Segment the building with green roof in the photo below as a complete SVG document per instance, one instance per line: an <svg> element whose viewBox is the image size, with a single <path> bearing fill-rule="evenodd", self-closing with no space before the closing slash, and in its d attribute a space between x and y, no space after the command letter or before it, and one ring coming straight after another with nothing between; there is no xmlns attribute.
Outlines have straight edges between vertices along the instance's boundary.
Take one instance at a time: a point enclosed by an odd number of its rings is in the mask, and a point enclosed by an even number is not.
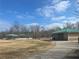
<svg viewBox="0 0 79 59"><path fill-rule="evenodd" d="M73 40L78 40L79 36L79 30L75 29L64 29L57 31L53 32L52 37L53 40L58 41L66 41L70 40L75 41Z"/></svg>

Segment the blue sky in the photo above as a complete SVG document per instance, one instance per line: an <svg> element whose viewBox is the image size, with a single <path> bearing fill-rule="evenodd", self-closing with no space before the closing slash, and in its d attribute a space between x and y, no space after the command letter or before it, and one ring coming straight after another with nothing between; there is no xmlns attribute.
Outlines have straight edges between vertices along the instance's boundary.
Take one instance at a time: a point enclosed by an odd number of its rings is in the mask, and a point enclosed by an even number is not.
<svg viewBox="0 0 79 59"><path fill-rule="evenodd" d="M37 24L45 27L49 29L53 28L54 27L58 26L62 27L66 22L70 22L74 23L78 21L79 21L78 17L77 19L75 15L74 16L74 12L77 8L76 7L76 2L79 0L0 0L0 29L3 30L4 30L10 27L13 23L17 21L18 22L25 25L32 24L30 25L35 25Z"/></svg>

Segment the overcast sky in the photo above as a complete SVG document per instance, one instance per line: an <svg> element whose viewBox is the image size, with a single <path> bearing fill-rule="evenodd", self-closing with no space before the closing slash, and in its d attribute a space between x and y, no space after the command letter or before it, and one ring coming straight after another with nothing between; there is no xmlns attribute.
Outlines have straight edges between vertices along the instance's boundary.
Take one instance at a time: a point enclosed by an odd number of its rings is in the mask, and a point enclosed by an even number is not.
<svg viewBox="0 0 79 59"><path fill-rule="evenodd" d="M4 30L5 28L9 28L11 25L12 24L16 21L17 21L22 24L28 25L28 24L30 25L31 24L35 25L36 24L47 27L47 28L51 28L55 26L59 26L62 27L64 23L69 22L75 23L75 22L79 21L78 17L77 19L75 15L74 16L74 12L77 8L76 7L76 1L79 1L77 0L0 0L0 30Z"/></svg>

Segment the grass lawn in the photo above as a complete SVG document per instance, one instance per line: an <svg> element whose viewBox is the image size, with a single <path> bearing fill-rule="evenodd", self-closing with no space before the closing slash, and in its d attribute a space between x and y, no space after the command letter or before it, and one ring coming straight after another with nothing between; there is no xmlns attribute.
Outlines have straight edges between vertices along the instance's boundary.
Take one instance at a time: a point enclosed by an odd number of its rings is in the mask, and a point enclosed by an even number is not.
<svg viewBox="0 0 79 59"><path fill-rule="evenodd" d="M27 57L28 57L35 53L43 52L47 50L52 47L52 44L50 42L37 40L0 40L0 59L27 59Z"/></svg>

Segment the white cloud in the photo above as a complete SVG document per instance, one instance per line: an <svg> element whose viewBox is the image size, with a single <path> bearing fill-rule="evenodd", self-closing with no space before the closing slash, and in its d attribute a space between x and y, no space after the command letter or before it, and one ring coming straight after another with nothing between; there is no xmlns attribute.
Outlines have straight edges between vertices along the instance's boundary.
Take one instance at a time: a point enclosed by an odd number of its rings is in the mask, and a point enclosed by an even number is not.
<svg viewBox="0 0 79 59"><path fill-rule="evenodd" d="M36 23L29 23L31 24L26 24L27 27L28 25L28 29L31 25L35 25L33 26L38 25L40 25L38 26L44 27L45 30L52 29L56 29L54 28L61 27L62 29L63 25L64 24L58 23L53 23L45 25L43 25ZM40 31L42 29L41 27Z"/></svg>
<svg viewBox="0 0 79 59"><path fill-rule="evenodd" d="M50 4L55 4L60 2L62 0L50 0L53 2Z"/></svg>
<svg viewBox="0 0 79 59"><path fill-rule="evenodd" d="M21 19L35 19L35 17L31 15L23 14L19 14L21 15L16 15L16 18Z"/></svg>
<svg viewBox="0 0 79 59"><path fill-rule="evenodd" d="M47 17L52 17L54 13L53 8L53 6L46 6L42 8L38 8L37 11L38 11L40 15Z"/></svg>
<svg viewBox="0 0 79 59"><path fill-rule="evenodd" d="M71 23L75 23L79 21L79 18L73 16L71 17L65 18L67 19L61 22L65 23L70 22Z"/></svg>
<svg viewBox="0 0 79 59"><path fill-rule="evenodd" d="M37 11L41 16L48 17L53 17L55 14L55 12L61 12L65 11L69 8L70 4L70 1L68 0L64 1L58 0L57 3L55 2L57 1L53 2L53 0L51 0L50 4L47 5L42 7L43 8L38 8ZM52 4L55 3L56 3L56 4ZM59 3L59 1L60 1L60 2Z"/></svg>
<svg viewBox="0 0 79 59"><path fill-rule="evenodd" d="M57 23L52 23L45 26L47 29L50 29L58 27L64 28L63 27L67 22L70 23L76 24L74 23L79 22L79 18L73 16L69 17L66 17L62 16L57 18L64 19L66 20L63 20Z"/></svg>
<svg viewBox="0 0 79 59"><path fill-rule="evenodd" d="M57 27L61 27L62 29L63 25L64 24L58 23L52 23L45 26L47 29L52 29Z"/></svg>
<svg viewBox="0 0 79 59"><path fill-rule="evenodd" d="M79 3L79 0L76 1Z"/></svg>
<svg viewBox="0 0 79 59"><path fill-rule="evenodd" d="M56 17L52 17L52 20L58 20L56 21L60 20L59 21L67 18L65 17L67 16L60 16Z"/></svg>
<svg viewBox="0 0 79 59"><path fill-rule="evenodd" d="M38 23L35 23L25 24L29 26L33 25L37 25L45 27L45 29L51 29L59 27L63 28L63 27L67 22L75 24L75 23L79 21L79 19L73 16L69 17L62 16L54 18L57 19L66 19L58 22L52 23L46 25L42 25Z"/></svg>
<svg viewBox="0 0 79 59"><path fill-rule="evenodd" d="M37 23L30 23L32 24L28 24L31 25L40 25Z"/></svg>
<svg viewBox="0 0 79 59"><path fill-rule="evenodd" d="M70 6L70 1L61 1L61 2L55 5L54 7L57 12L62 12L67 10Z"/></svg>
<svg viewBox="0 0 79 59"><path fill-rule="evenodd" d="M23 15L16 15L16 18L23 19L26 17Z"/></svg>
<svg viewBox="0 0 79 59"><path fill-rule="evenodd" d="M25 25L28 27L29 27L33 25L33 26L38 25L42 26L40 24L36 23L30 23Z"/></svg>
<svg viewBox="0 0 79 59"><path fill-rule="evenodd" d="M6 21L1 21L0 19L0 31L4 31L9 29L11 26L11 24L10 23Z"/></svg>

